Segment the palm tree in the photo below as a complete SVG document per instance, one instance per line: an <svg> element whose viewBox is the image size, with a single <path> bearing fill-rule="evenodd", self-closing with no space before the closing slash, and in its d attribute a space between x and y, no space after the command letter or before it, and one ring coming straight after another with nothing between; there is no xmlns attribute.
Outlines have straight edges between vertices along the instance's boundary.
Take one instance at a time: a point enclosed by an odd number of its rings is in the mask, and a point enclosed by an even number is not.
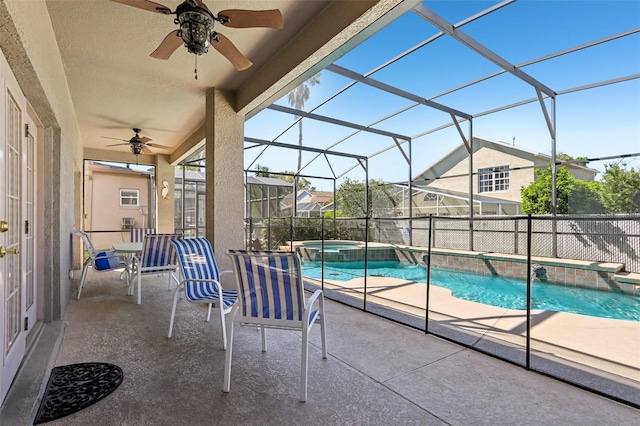
<svg viewBox="0 0 640 426"><path fill-rule="evenodd" d="M317 73L288 94L288 103L294 108L298 110L302 110L306 101L309 99L311 86L314 86L320 84L320 73ZM298 176L297 174L301 168L302 164L302 152L299 148L298 155L298 165L294 183L294 187L298 189ZM302 122L301 118L298 122L299 130L299 147L302 147Z"/></svg>
<svg viewBox="0 0 640 426"><path fill-rule="evenodd" d="M256 169L255 176L260 177L271 177L271 175L269 172L269 167L265 165L262 165L258 163L256 163L255 168Z"/></svg>

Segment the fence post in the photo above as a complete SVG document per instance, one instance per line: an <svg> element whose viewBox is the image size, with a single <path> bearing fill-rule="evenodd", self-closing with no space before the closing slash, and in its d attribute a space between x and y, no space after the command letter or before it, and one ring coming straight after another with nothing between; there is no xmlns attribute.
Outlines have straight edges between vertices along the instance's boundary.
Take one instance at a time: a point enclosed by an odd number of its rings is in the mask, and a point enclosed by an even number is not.
<svg viewBox="0 0 640 426"><path fill-rule="evenodd" d="M426 277L426 281L427 289L426 287L425 314L425 334L428 334L429 305L430 281L431 259L432 230L433 224L433 214L429 213L429 229L427 251L427 267L426 271L427 273Z"/></svg>
<svg viewBox="0 0 640 426"><path fill-rule="evenodd" d="M526 319L526 361L525 366L527 370L530 369L531 330L531 271L532 267L531 262L532 236L532 215L528 213L527 222L527 278L526 311L527 318Z"/></svg>
<svg viewBox="0 0 640 426"><path fill-rule="evenodd" d="M519 219L516 218L514 222L514 254L518 254L519 252Z"/></svg>
<svg viewBox="0 0 640 426"><path fill-rule="evenodd" d="M294 236L294 218L292 215L290 218L290 251L293 252Z"/></svg>
<svg viewBox="0 0 640 426"><path fill-rule="evenodd" d="M267 225L267 247L272 248L271 241L271 226L272 218L268 218Z"/></svg>
<svg viewBox="0 0 640 426"><path fill-rule="evenodd" d="M367 312L367 282L368 260L368 239L369 222L370 218L368 213L365 217L365 241L364 264L364 287L363 292L364 290L363 297L363 311Z"/></svg>
<svg viewBox="0 0 640 426"><path fill-rule="evenodd" d="M436 236L435 230L436 218L434 218L430 220L429 239L431 242L430 246L434 247L437 245ZM429 215L432 216L432 214Z"/></svg>

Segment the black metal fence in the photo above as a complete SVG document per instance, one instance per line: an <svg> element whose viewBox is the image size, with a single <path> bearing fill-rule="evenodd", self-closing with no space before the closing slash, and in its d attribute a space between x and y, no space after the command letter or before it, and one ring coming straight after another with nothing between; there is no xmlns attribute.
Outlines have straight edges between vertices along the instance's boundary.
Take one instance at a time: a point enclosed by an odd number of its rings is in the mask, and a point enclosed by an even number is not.
<svg viewBox="0 0 640 426"><path fill-rule="evenodd" d="M582 261L582 268L602 262L623 264L626 271L640 273L640 215L619 216L505 217L477 217L472 221L465 217L385 218L281 218L247 223L247 242L255 249L298 249L301 241L317 241L320 257L321 276L307 280L309 288L322 287L327 297L525 367L635 407L640 409L640 319L610 318L575 313L570 304L580 305L593 295L568 297L569 309L537 308L540 297L538 291L545 291L548 285L532 276L532 256L558 260L558 264ZM516 256L520 265L507 264L506 269L523 268L526 283L519 291L525 305L518 308L507 308L467 300L431 281L443 273L433 268L432 261L444 262L437 256L448 249L457 254L446 259L468 266L474 262L483 267L489 257ZM422 278L407 280L384 278L368 270L382 244L407 250L420 260L425 271ZM330 258L332 240L357 241L364 251L362 277L346 281L337 280ZM603 309L639 309L640 295L636 285L635 295L623 295L625 304L607 302ZM598 271L598 279L611 279L611 273ZM472 280L481 280L480 276L470 276ZM480 260L473 254L483 252ZM587 273L581 268L576 273Z"/></svg>
<svg viewBox="0 0 640 426"><path fill-rule="evenodd" d="M331 218L275 218L262 221L250 220L247 225L247 241L258 239L262 247L276 248L292 241L312 240L329 239L352 239L364 241L365 229L367 229L368 241L422 247L427 247L429 238L429 220L433 221L431 248L466 250L526 255L527 225L527 216L509 217L501 216L476 217L472 222L466 217L443 217L433 216L421 218ZM607 216L537 216L532 219L532 256L538 256L600 262L624 263L626 272L640 273L640 215L616 215Z"/></svg>

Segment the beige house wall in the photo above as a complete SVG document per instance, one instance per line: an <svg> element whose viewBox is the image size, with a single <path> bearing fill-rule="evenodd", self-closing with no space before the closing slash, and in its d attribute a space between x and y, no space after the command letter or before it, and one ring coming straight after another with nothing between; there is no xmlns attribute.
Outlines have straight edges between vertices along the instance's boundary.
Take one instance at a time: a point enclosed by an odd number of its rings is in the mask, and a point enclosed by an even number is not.
<svg viewBox="0 0 640 426"><path fill-rule="evenodd" d="M534 162L530 159L518 157L502 152L483 147L473 154L473 172L476 173L479 169L492 167L507 166L511 168L529 167L534 165ZM441 179L436 180L428 185L429 187L462 192L468 192L468 188L469 158L467 157L455 165L443 175ZM533 168L521 170L509 170L509 191L483 192L481 195L489 197L496 197L502 199L519 202L521 199L520 192L520 188L529 184L534 178L534 172ZM473 193L478 195L478 178L476 174L473 177Z"/></svg>
<svg viewBox="0 0 640 426"><path fill-rule="evenodd" d="M472 187L472 194L486 199L496 198L496 203L504 202L521 203L521 189L527 186L535 180L535 170L547 168L551 162L548 156L520 149L507 144L474 138L474 143ZM469 194L469 156L465 148L461 145L421 174L420 178L427 179L428 185L424 189L442 190L461 194ZM436 214L451 215L468 214L468 196L461 198L447 197L436 208L436 200L425 200L425 193L419 193L412 197L414 215ZM478 193L478 170L501 166L509 166L509 190ZM487 203L485 200L481 208L479 202L474 205L474 212L485 214L507 214L511 215L520 213L516 205ZM578 179L590 181L594 180L596 171L578 165L568 164L567 169Z"/></svg>

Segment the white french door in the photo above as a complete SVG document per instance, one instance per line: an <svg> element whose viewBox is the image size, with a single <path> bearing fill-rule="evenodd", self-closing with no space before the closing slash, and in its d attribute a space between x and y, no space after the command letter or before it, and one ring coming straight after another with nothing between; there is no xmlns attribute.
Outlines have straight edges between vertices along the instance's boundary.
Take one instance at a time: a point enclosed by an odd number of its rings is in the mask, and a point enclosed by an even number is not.
<svg viewBox="0 0 640 426"><path fill-rule="evenodd" d="M34 269L35 245L34 235L35 189L35 152L37 138L35 134L36 127L27 115L27 103L3 55L0 55L0 119L2 123L0 134L0 330L0 403L4 400L25 353L26 335L36 320L37 304L37 295Z"/></svg>
<svg viewBox="0 0 640 426"><path fill-rule="evenodd" d="M25 115L24 119L26 125L24 137L23 168L24 183L22 192L23 196L23 235L22 252L23 268L22 266L24 292L23 303L24 321L23 328L27 331L31 330L37 319L37 305L36 256L36 236L35 232L36 206L36 177L37 127L29 115Z"/></svg>

